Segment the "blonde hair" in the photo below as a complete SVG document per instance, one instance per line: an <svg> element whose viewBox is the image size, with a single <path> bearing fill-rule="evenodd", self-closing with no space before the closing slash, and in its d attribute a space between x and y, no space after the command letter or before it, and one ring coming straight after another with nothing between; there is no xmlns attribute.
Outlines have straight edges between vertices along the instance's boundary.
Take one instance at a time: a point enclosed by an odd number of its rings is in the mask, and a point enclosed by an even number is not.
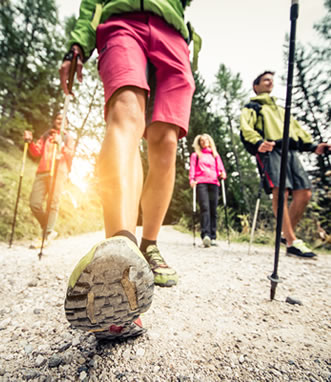
<svg viewBox="0 0 331 382"><path fill-rule="evenodd" d="M215 157L215 159L218 154L213 138L208 134L204 133L204 134L197 135L195 138L192 146L200 159L201 153L200 139L203 138L208 139L210 146L211 149L214 157Z"/></svg>

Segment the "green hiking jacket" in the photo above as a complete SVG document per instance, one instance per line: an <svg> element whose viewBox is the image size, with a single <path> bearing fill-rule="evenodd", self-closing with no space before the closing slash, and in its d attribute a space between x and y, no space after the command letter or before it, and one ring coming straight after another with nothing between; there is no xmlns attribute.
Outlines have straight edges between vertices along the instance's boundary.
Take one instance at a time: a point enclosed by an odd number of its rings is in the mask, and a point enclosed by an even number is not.
<svg viewBox="0 0 331 382"><path fill-rule="evenodd" d="M250 145L251 151L256 153L258 148L263 141L275 141L280 148L283 135L284 123L285 109L276 104L276 98L271 96L267 93L262 93L255 97L251 98L250 102L258 103L261 107L258 113L252 108L247 105L242 109L240 120L240 126L242 137L246 144ZM315 151L317 145L313 144L311 135L303 129L297 121L291 117L289 135L289 148L293 150L306 151Z"/></svg>
<svg viewBox="0 0 331 382"><path fill-rule="evenodd" d="M188 27L184 21L184 8L183 3L188 5L191 1L169 0L107 0L103 1L97 0L82 0L80 7L80 14L74 30L71 34L71 38L69 41L69 48L74 44L78 44L83 49L85 61L90 57L96 45L96 29L99 24L105 22L111 16L129 12L138 12L140 11L151 12L162 17L167 23L171 25L182 34L183 38L188 41L190 37L190 33ZM193 32L193 40L197 39L199 47L194 47L195 50L201 47L201 39Z"/></svg>

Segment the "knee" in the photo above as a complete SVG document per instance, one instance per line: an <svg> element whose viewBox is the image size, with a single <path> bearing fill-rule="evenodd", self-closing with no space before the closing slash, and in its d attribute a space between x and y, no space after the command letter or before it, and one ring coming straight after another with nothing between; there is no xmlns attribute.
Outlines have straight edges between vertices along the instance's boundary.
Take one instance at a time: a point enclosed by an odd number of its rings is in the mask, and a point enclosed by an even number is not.
<svg viewBox="0 0 331 382"><path fill-rule="evenodd" d="M141 134L145 126L145 92L141 89L136 89L129 87L124 87L115 92L107 105L107 118L106 125L107 123L106 139L107 137L108 128L114 129L119 128L123 133L127 132L132 135L139 130Z"/></svg>
<svg viewBox="0 0 331 382"><path fill-rule="evenodd" d="M176 158L178 137L177 133L172 130L168 131L168 132L163 130L158 134L151 134L148 131L148 149L150 156L150 165L156 164L160 171L175 167ZM157 127L154 128L157 129Z"/></svg>
<svg viewBox="0 0 331 382"><path fill-rule="evenodd" d="M32 200L31 199L29 205L32 212L34 213L38 213L42 211L42 204L39 202Z"/></svg>
<svg viewBox="0 0 331 382"><path fill-rule="evenodd" d="M308 204L312 196L312 193L310 189L305 189L307 190L303 190L302 197L303 203Z"/></svg>
<svg viewBox="0 0 331 382"><path fill-rule="evenodd" d="M165 129L155 124L153 132L149 129L148 134L148 142L149 148L156 150L161 150L170 153L175 153L177 148L178 136L177 131L176 133L174 128ZM159 131L156 130L159 129Z"/></svg>

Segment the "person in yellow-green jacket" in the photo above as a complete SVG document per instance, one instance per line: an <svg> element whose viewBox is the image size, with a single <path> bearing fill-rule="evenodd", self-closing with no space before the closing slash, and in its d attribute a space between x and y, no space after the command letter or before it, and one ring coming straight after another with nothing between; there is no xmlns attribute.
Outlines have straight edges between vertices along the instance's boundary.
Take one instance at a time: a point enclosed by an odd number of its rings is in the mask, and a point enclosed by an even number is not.
<svg viewBox="0 0 331 382"><path fill-rule="evenodd" d="M189 56L188 42L194 41L194 52L193 69L196 65L196 59L201 41L191 26L184 21L184 11L191 0L81 0L80 14L68 44L69 52L65 55L60 71L60 81L65 94L69 93L67 85L72 58L78 56L77 79L82 82L82 67L96 47L98 54L98 71L104 87L106 131L98 163L99 186L103 207L106 239L94 247L78 264L71 275L65 301L66 315L72 326L95 333L99 337L112 338L138 335L144 331L138 317L151 306L154 284L169 288L177 284L178 276L175 270L168 265L161 254L157 241L158 235L171 199L174 185L177 141L187 134L192 98L195 88ZM147 140L149 169L144 183L139 147L143 137ZM136 226L140 204L142 212L142 237L139 247L136 238Z"/></svg>
<svg viewBox="0 0 331 382"><path fill-rule="evenodd" d="M275 97L270 96L274 82L274 72L266 71L253 80L253 89L256 94L242 110L240 122L241 138L247 150L256 157L260 173L263 178L265 191L273 194L272 205L275 216L277 212L281 156L281 148L284 124L285 109L277 105ZM307 174L299 159L298 152L307 151L313 152L319 155L331 149L331 145L326 143L314 144L311 135L303 129L297 121L291 117L289 137L289 148L287 164L286 188L284 202L284 213L282 229L283 233L282 242L287 245L287 254L307 258L313 258L317 255L311 251L304 242L296 237L295 228L300 220L311 197L311 184ZM292 201L288 207L288 197L291 193Z"/></svg>

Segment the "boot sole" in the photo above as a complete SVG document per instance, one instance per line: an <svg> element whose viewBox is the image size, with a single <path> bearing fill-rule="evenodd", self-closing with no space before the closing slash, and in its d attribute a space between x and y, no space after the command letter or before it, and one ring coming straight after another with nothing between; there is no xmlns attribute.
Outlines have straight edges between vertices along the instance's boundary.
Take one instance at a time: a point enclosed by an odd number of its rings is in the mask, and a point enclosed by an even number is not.
<svg viewBox="0 0 331 382"><path fill-rule="evenodd" d="M86 255L92 259L82 266L84 259L78 264L70 279L64 306L67 319L73 327L87 331L98 333L108 331L111 325L122 326L126 327L142 313L148 310L152 302L154 286L154 278L149 266L135 245L125 237L115 237L104 241L92 249L93 253Z"/></svg>

